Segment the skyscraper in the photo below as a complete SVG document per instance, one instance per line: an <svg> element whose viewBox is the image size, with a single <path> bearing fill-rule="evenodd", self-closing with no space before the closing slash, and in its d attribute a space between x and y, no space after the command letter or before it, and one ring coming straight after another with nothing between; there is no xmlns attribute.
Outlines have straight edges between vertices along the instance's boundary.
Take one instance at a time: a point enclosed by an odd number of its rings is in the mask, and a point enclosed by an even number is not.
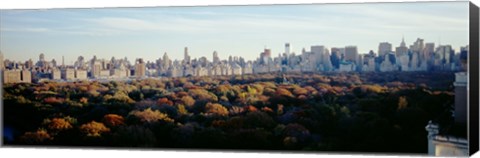
<svg viewBox="0 0 480 158"><path fill-rule="evenodd" d="M163 66L162 64L163 68L168 69L170 67L171 63L171 61L168 56L166 52L165 52L163 56Z"/></svg>
<svg viewBox="0 0 480 158"><path fill-rule="evenodd" d="M97 60L93 60L92 62L91 69L91 77L96 78L100 77L100 73L102 69L102 67L101 62Z"/></svg>
<svg viewBox="0 0 480 158"><path fill-rule="evenodd" d="M396 56L407 55L408 50L408 46L407 48L406 45L403 37L402 36L402 41L399 47L396 47Z"/></svg>
<svg viewBox="0 0 480 158"><path fill-rule="evenodd" d="M435 45L434 43L426 43L425 46L424 53L426 57L425 60L427 61L428 65L433 65L434 61Z"/></svg>
<svg viewBox="0 0 480 158"><path fill-rule="evenodd" d="M325 47L322 45L318 45L316 46L311 46L311 51L314 57L315 57L314 62L315 64L316 62L317 67L322 65L324 60L323 57L324 59Z"/></svg>
<svg viewBox="0 0 480 158"><path fill-rule="evenodd" d="M191 60L189 55L188 54L188 47L185 47L184 52L184 64L190 64L190 60Z"/></svg>
<svg viewBox="0 0 480 158"><path fill-rule="evenodd" d="M419 61L422 61L426 59L427 55L424 50L425 49L424 40L419 38L418 38L417 39L412 46L411 51L414 53L418 53Z"/></svg>
<svg viewBox="0 0 480 158"><path fill-rule="evenodd" d="M331 54L330 59L333 66L334 67L337 69L339 68L339 66L341 59L341 53L339 48L336 48L332 47L331 50Z"/></svg>
<svg viewBox="0 0 480 158"><path fill-rule="evenodd" d="M265 47L264 52L261 52L260 55L260 63L263 64L269 64L269 61L271 57L271 51L270 49L266 49Z"/></svg>
<svg viewBox="0 0 480 158"><path fill-rule="evenodd" d="M25 68L28 69L32 69L34 65L33 66L33 62L32 59L29 59L29 60L25 62Z"/></svg>
<svg viewBox="0 0 480 158"><path fill-rule="evenodd" d="M435 53L435 64L436 62L437 66L441 66L441 69L444 69L449 70L451 65L450 65L452 61L453 51L451 45L442 45L438 47Z"/></svg>
<svg viewBox="0 0 480 158"><path fill-rule="evenodd" d="M424 40L419 38L418 37L416 41L415 41L413 46L412 47L412 51L417 52L422 52L424 48Z"/></svg>
<svg viewBox="0 0 480 158"><path fill-rule="evenodd" d="M140 58L136 60L135 69L135 76L138 77L145 77L146 75L146 65L144 61L142 61L144 60Z"/></svg>
<svg viewBox="0 0 480 158"><path fill-rule="evenodd" d="M382 42L379 44L378 53L381 57L382 56L392 51L392 44L391 44L387 42Z"/></svg>
<svg viewBox="0 0 480 158"><path fill-rule="evenodd" d="M45 62L45 56L42 52L39 56L39 61L43 62L44 60Z"/></svg>
<svg viewBox="0 0 480 158"><path fill-rule="evenodd" d="M218 56L218 54L215 50L213 53L213 57L212 60L214 64L218 64L220 60Z"/></svg>
<svg viewBox="0 0 480 158"><path fill-rule="evenodd" d="M285 53L287 57L290 55L292 47L291 49L291 47L290 43L286 43L285 46Z"/></svg>
<svg viewBox="0 0 480 158"><path fill-rule="evenodd" d="M344 60L346 61L357 62L358 53L357 48L356 46L346 46L345 49L345 58Z"/></svg>

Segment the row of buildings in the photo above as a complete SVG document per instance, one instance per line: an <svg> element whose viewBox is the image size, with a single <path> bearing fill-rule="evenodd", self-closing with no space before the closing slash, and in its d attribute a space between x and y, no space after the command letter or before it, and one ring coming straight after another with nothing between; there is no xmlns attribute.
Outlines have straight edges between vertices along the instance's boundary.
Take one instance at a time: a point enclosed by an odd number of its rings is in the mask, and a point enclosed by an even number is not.
<svg viewBox="0 0 480 158"><path fill-rule="evenodd" d="M137 59L132 64L127 58L117 59L113 57L109 60L99 59L95 56L88 61L81 55L73 65L65 65L64 58L59 65L55 59L47 61L44 54L39 54L39 59L35 64L31 59L24 62L15 62L3 59L3 55L0 53L1 64L0 68L3 72L3 83L30 82L39 82L43 80L73 80L106 79L157 77L207 76L224 75L239 75L257 73L280 72L315 72L332 71L345 72L354 71L363 72L376 71L380 72L397 71L458 71L463 69L461 61L466 61L468 46L462 48L457 54L450 45L442 45L435 47L435 43L424 43L423 39L419 38L408 48L403 39L398 47L393 49L392 44L385 42L380 42L377 53L372 50L367 53L358 53L357 46L333 47L329 49L322 45L311 46L308 52L304 47L299 55L292 51L292 47L289 43L285 43L285 51L278 53L278 56L274 56L272 50L265 48L256 60L246 60L242 57L232 57L222 60L218 57L218 52L214 51L211 62L205 57L191 59L187 48L184 49L184 58L180 60L171 60L167 53L153 62Z"/></svg>

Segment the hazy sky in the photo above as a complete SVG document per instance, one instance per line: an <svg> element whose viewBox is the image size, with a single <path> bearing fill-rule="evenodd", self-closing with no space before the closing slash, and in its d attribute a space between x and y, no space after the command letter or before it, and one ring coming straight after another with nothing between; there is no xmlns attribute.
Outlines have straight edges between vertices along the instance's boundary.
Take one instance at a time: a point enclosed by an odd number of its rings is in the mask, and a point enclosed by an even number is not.
<svg viewBox="0 0 480 158"><path fill-rule="evenodd" d="M232 56L242 56L248 60L256 59L266 46L276 55L284 52L284 43L289 42L298 55L303 47L309 51L311 45L323 45L328 48L356 45L360 53L366 53L370 50L377 52L379 42L390 42L396 48L404 35L407 45L412 45L416 38L421 38L425 41L452 45L456 51L468 44L468 1L460 2L384 3L350 4L289 5L189 7L125 8L91 9L12 10L0 10L0 48L6 59L21 61L30 59L37 61L40 53L44 53L47 60L55 59L60 63L63 55L67 64L72 64L80 55L90 60L95 54L99 58L110 59L113 55L116 59L126 57L131 61L137 58L153 61L163 56L165 51L172 59L183 59L183 47L188 47L192 58L205 56L211 61L213 50L217 51L222 59Z"/></svg>

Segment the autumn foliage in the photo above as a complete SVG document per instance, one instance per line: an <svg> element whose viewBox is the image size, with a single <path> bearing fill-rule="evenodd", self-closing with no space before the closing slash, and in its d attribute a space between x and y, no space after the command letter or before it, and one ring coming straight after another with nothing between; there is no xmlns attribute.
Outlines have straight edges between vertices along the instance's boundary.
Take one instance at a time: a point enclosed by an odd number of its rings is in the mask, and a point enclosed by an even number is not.
<svg viewBox="0 0 480 158"><path fill-rule="evenodd" d="M93 121L88 123L87 123L80 126L80 131L83 131L81 132L87 135L85 136L92 137L100 137L102 134L110 131L110 129L104 125L104 124L100 122Z"/></svg>
<svg viewBox="0 0 480 158"><path fill-rule="evenodd" d="M71 122L69 122L63 118L53 118L52 120L51 118L51 122L48 125L48 129L58 131L65 130L73 128L73 126L69 123Z"/></svg>
<svg viewBox="0 0 480 158"><path fill-rule="evenodd" d="M119 115L115 114L108 114L103 117L103 123L108 126L112 127L116 126L125 125L125 121L123 117Z"/></svg>
<svg viewBox="0 0 480 158"><path fill-rule="evenodd" d="M126 147L183 148L292 150L325 151L370 151L426 153L425 126L430 119L446 127L451 127L452 118L451 111L455 96L452 86L455 75L451 72L434 72L427 74L418 72L390 73L306 73L274 73L222 76L136 79L127 81L85 81L6 84L4 88L4 126L13 131L5 134L5 144L25 145L30 144L50 145ZM448 133L452 128L441 131ZM283 75L289 82L283 82Z"/></svg>
<svg viewBox="0 0 480 158"><path fill-rule="evenodd" d="M26 143L27 144L36 144L45 142L53 139L54 138L50 136L47 131L43 129L40 129L34 132L27 132L20 138L22 142Z"/></svg>
<svg viewBox="0 0 480 158"><path fill-rule="evenodd" d="M173 122L174 120L168 117L168 115L161 112L157 110L153 110L150 108L149 108L142 111L138 110L135 110L130 113L130 115L132 115L140 119L140 121L145 122L151 123L152 122L162 121L169 122Z"/></svg>

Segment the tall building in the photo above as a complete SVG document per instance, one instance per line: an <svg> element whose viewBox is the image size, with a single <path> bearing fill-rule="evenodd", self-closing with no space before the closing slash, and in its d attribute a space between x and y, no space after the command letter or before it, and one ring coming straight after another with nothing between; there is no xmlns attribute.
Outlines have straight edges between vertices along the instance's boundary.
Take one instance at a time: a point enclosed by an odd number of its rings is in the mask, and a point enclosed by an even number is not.
<svg viewBox="0 0 480 158"><path fill-rule="evenodd" d="M185 47L184 50L184 62L183 60L184 64L190 64L191 57L189 56L188 51L188 47Z"/></svg>
<svg viewBox="0 0 480 158"><path fill-rule="evenodd" d="M314 57L314 61L313 61L315 64L317 68L322 68L323 70L323 63L325 55L324 56L325 52L325 47L322 45L318 45L314 46L311 46L311 51Z"/></svg>
<svg viewBox="0 0 480 158"><path fill-rule="evenodd" d="M142 60L144 59L139 58L141 59L137 59L135 66L135 76L138 77L145 77L146 75L146 66L144 61Z"/></svg>
<svg viewBox="0 0 480 158"><path fill-rule="evenodd" d="M436 53L436 60L440 60L440 64L450 64L452 60L451 59L452 53L453 51L451 45L440 45L437 49L435 53Z"/></svg>
<svg viewBox="0 0 480 158"><path fill-rule="evenodd" d="M388 53L392 51L392 44L391 44L387 42L382 42L379 44L378 53L381 56L383 56Z"/></svg>
<svg viewBox="0 0 480 158"><path fill-rule="evenodd" d="M358 53L357 48L356 46L346 46L345 49L345 56L344 60L346 61L357 62Z"/></svg>
<svg viewBox="0 0 480 158"><path fill-rule="evenodd" d="M43 68L45 68L47 65L48 67L47 62L45 59L45 56L42 52L39 56L39 60L36 65L37 66Z"/></svg>
<svg viewBox="0 0 480 158"><path fill-rule="evenodd" d="M42 52L39 56L39 61L43 62L44 60L45 62L45 56Z"/></svg>
<svg viewBox="0 0 480 158"><path fill-rule="evenodd" d="M75 70L70 68L65 69L61 70L61 78L65 80L71 80L75 79Z"/></svg>
<svg viewBox="0 0 480 158"><path fill-rule="evenodd" d="M32 59L29 59L29 60L25 62L25 68L28 69L32 69L34 67Z"/></svg>
<svg viewBox="0 0 480 158"><path fill-rule="evenodd" d="M326 71L330 71L334 68L333 67L330 57L330 54L328 50L329 49L325 49L325 51L322 58L323 58L323 62L322 60L323 66L323 70Z"/></svg>
<svg viewBox="0 0 480 158"><path fill-rule="evenodd" d="M86 69L86 65L84 59L84 57L83 56L79 56L77 59L77 61L75 61L74 66L74 68Z"/></svg>
<svg viewBox="0 0 480 158"><path fill-rule="evenodd" d="M12 70L7 70L3 71L3 83L31 83L32 81L32 72L29 70L22 70L14 69Z"/></svg>
<svg viewBox="0 0 480 158"><path fill-rule="evenodd" d="M49 63L51 63L51 67L57 67L57 63L55 59L51 59L53 60Z"/></svg>
<svg viewBox="0 0 480 158"><path fill-rule="evenodd" d="M171 61L168 56L166 52L165 52L163 56L163 66L166 70L167 69L170 67L171 63Z"/></svg>
<svg viewBox="0 0 480 158"><path fill-rule="evenodd" d="M51 71L51 79L54 80L60 80L62 76L61 75L61 71L59 69L55 68Z"/></svg>
<svg viewBox="0 0 480 158"><path fill-rule="evenodd" d="M339 69L341 58L341 53L339 48L333 48L332 46L331 51L331 53L330 60L332 64L333 67L337 69Z"/></svg>
<svg viewBox="0 0 480 158"><path fill-rule="evenodd" d="M399 47L396 47L395 54L396 52L396 56L398 56L407 55L408 51L408 48L405 43L404 38L402 38L402 41Z"/></svg>
<svg viewBox="0 0 480 158"><path fill-rule="evenodd" d="M426 60L431 64L433 62L435 50L435 44L433 43L427 43L425 44L424 53L426 57Z"/></svg>
<svg viewBox="0 0 480 158"><path fill-rule="evenodd" d="M291 52L292 49L290 43L286 43L285 46L285 53L287 57L289 56L292 51Z"/></svg>
<svg viewBox="0 0 480 158"><path fill-rule="evenodd" d="M14 70L7 70L3 71L3 82L4 84L9 83L16 83L21 81L20 72L21 74L20 70L16 69L12 69Z"/></svg>
<svg viewBox="0 0 480 158"><path fill-rule="evenodd" d="M271 51L270 49L266 49L265 47L264 52L261 52L260 55L260 64L265 64L265 65L270 63L271 55Z"/></svg>
<svg viewBox="0 0 480 158"><path fill-rule="evenodd" d="M220 59L219 59L217 51L214 51L213 54L213 59L212 57L213 64L218 64L220 61Z"/></svg>
<svg viewBox="0 0 480 158"><path fill-rule="evenodd" d="M94 78L99 78L101 75L101 70L103 69L102 66L101 62L97 60L94 60L91 66L91 77Z"/></svg>
<svg viewBox="0 0 480 158"><path fill-rule="evenodd" d="M417 38L417 39L414 43L412 47L412 51L417 52L423 52L424 48L424 40L419 38Z"/></svg>
<svg viewBox="0 0 480 158"><path fill-rule="evenodd" d="M80 80L84 80L88 79L87 76L87 70L77 69L75 69L75 79Z"/></svg>

